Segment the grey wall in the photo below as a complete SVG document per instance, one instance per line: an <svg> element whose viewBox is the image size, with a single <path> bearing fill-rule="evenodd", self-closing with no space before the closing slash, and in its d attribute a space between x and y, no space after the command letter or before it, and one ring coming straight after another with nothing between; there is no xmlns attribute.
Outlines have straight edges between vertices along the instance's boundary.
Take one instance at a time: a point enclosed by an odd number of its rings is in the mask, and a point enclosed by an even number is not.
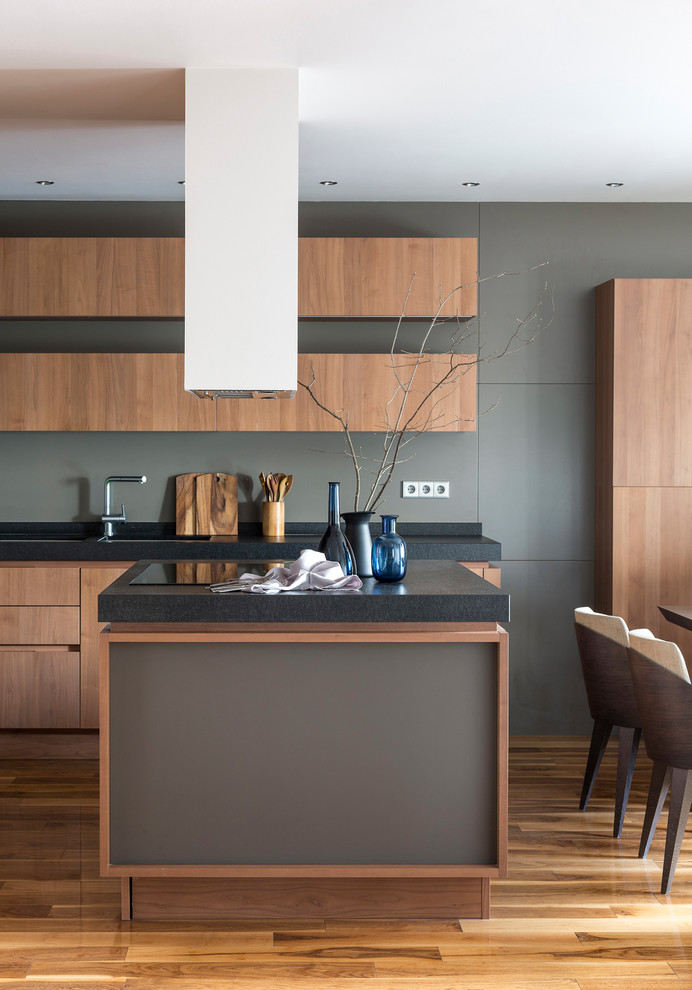
<svg viewBox="0 0 692 990"><path fill-rule="evenodd" d="M692 204L564 204L304 203L301 208L301 235L478 236L482 277L504 272L525 272L514 278L488 279L480 287L482 353L491 354L534 303L547 279L553 299L545 306L553 321L530 347L480 367L479 407L493 410L481 416L477 434L424 436L417 445L415 459L400 468L397 477L452 481L450 500L401 501L398 484L386 506L410 521L482 521L485 533L503 544L503 585L512 594L511 651L511 729L515 734L584 732L590 729L572 630L572 608L592 601L593 522L594 286L612 277L690 277L692 266ZM172 477L185 471L228 471L247 477L242 489L241 518L256 518L259 470L294 472L297 481L287 503L287 521L323 519L326 481L342 477L345 505L353 487L338 437L326 434L4 434L0 434L0 518L8 521L92 519L100 515L102 479L109 473L146 473L151 481L126 492L128 515L134 522L173 518ZM0 234L182 234L181 204L62 204L48 215L44 204L0 204ZM0 350L132 349L179 350L182 346L181 323L36 323L30 321L0 324ZM387 323L345 324L303 323L300 336L302 350L378 349L389 345L391 328ZM374 456L380 447L377 436L360 435L365 452ZM548 260L549 266L526 271Z"/></svg>

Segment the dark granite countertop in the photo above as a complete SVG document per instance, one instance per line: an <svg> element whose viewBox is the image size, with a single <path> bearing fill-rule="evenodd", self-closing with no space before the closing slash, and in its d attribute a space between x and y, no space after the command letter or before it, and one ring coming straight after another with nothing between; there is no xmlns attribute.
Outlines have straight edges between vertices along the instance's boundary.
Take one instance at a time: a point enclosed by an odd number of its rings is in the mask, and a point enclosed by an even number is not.
<svg viewBox="0 0 692 990"><path fill-rule="evenodd" d="M184 623L207 622L454 622L501 622L509 620L509 596L452 560L410 560L406 578L400 583L382 583L366 578L360 592L330 592L296 591L271 595L243 592L215 594L204 584L140 583L148 567L153 580L165 580L164 571L175 572L175 567L164 569L158 561L139 561L99 595L98 619L107 622L167 622ZM244 561L252 570L259 569L260 560Z"/></svg>
<svg viewBox="0 0 692 990"><path fill-rule="evenodd" d="M251 523L240 524L238 537L180 537L175 535L172 524L141 523L122 526L114 539L107 541L98 540L102 527L97 523L0 523L0 560L25 561L116 561L166 559L189 560L222 560L296 558L302 549L316 549L325 523L288 523L288 534L280 539L262 537L259 525ZM501 543L483 536L481 523L400 523L397 528L406 541L410 560L499 561L501 557ZM372 525L373 534L379 533L379 526Z"/></svg>

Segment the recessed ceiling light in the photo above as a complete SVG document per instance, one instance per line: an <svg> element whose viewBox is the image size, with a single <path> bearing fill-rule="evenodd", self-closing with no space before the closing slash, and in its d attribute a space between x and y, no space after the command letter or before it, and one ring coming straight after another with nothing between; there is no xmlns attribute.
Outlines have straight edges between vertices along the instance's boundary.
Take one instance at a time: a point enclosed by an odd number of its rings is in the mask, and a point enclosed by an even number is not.
<svg viewBox="0 0 692 990"><path fill-rule="evenodd" d="M334 186L338 184L339 183L335 180L322 180L321 179L320 184L324 186Z"/></svg>
<svg viewBox="0 0 692 990"><path fill-rule="evenodd" d="M471 181L467 181L462 183L462 186L469 188L472 187L476 187L480 185L480 183L478 182Z"/></svg>
<svg viewBox="0 0 692 990"><path fill-rule="evenodd" d="M178 180L178 184L184 186L185 186L185 181L184 179L182 180Z"/></svg>
<svg viewBox="0 0 692 990"><path fill-rule="evenodd" d="M54 182L53 180L42 179L44 180L36 180L36 184L43 186L51 186L55 183Z"/></svg>
<svg viewBox="0 0 692 990"><path fill-rule="evenodd" d="M606 186L610 188L619 188L623 186L625 184L622 182L608 182L607 181Z"/></svg>

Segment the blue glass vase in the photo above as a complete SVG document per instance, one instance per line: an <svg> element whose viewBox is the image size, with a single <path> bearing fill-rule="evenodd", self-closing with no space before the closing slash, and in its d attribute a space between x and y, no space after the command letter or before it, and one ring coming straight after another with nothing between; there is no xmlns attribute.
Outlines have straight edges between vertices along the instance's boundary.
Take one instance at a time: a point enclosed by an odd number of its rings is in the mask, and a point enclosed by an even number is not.
<svg viewBox="0 0 692 990"><path fill-rule="evenodd" d="M372 556L372 566L373 576L380 581L396 582L402 580L406 574L407 562L407 555L406 544L400 535L396 533L396 515L382 515L382 534L377 536L373 541Z"/></svg>
<svg viewBox="0 0 692 990"><path fill-rule="evenodd" d="M326 559L340 563L344 576L349 576L355 574L355 561L354 554L349 542L341 528L339 519L340 515L339 495L340 489L340 482L329 482L328 523L327 528L320 540L317 550L325 554Z"/></svg>

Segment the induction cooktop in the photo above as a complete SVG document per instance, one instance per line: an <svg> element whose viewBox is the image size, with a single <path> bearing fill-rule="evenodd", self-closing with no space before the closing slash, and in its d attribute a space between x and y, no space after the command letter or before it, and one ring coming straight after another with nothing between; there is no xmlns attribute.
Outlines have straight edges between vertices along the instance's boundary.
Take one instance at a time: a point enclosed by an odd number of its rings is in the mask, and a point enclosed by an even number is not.
<svg viewBox="0 0 692 990"><path fill-rule="evenodd" d="M205 561L155 562L149 564L136 576L130 581L130 585L155 585L164 586L187 585L207 585L234 580L247 573L264 576L269 569L276 566L286 566L283 561L266 561L252 560L227 562L229 561L207 560Z"/></svg>

